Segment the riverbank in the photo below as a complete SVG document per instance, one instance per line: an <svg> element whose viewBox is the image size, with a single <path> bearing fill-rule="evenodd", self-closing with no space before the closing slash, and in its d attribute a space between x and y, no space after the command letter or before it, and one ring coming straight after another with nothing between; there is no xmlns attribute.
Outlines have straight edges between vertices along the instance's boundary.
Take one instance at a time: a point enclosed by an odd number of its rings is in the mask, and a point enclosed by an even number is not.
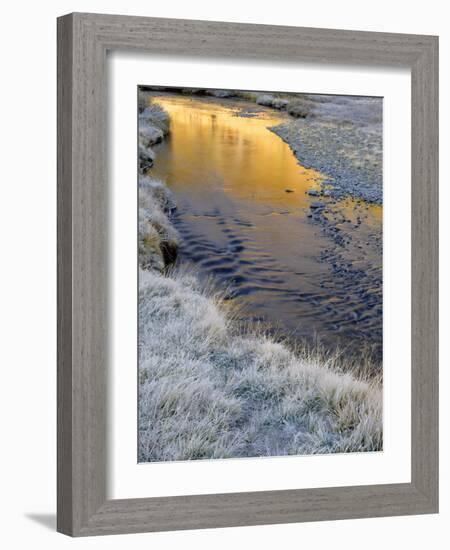
<svg viewBox="0 0 450 550"><path fill-rule="evenodd" d="M340 199L350 197L363 200L369 203L382 204L382 104L380 98L361 98L330 96L318 96L327 99L316 103L309 116L288 121L270 129L289 144L299 162L304 166L313 168L329 176L322 183L322 196Z"/></svg>
<svg viewBox="0 0 450 550"><path fill-rule="evenodd" d="M343 372L336 355L326 356L317 351L294 349L257 330L244 330L225 303L223 291L215 289L211 283L201 282L195 273L182 271L173 266L180 247L190 243L182 243L171 221L176 205L172 194L163 181L156 181L141 167L139 184L139 461L150 461L343 452L377 451L382 449L382 393L378 378L366 379L351 372ZM145 104L140 117L140 126L148 128L140 139L144 154L154 143L142 141L150 134L149 127L166 129L161 138L169 131L168 118L162 110L153 108L147 111Z"/></svg>

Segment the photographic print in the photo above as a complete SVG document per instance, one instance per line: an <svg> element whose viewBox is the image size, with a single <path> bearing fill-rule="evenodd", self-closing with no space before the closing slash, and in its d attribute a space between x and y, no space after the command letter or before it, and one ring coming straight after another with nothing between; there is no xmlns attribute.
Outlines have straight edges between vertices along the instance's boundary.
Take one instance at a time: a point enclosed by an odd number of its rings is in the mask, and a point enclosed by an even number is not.
<svg viewBox="0 0 450 550"><path fill-rule="evenodd" d="M137 91L138 142L138 258L139 266L138 391L138 462L155 462L382 451L383 445L382 385L383 313L382 271L383 165L383 98L277 92L157 87L143 84Z"/></svg>

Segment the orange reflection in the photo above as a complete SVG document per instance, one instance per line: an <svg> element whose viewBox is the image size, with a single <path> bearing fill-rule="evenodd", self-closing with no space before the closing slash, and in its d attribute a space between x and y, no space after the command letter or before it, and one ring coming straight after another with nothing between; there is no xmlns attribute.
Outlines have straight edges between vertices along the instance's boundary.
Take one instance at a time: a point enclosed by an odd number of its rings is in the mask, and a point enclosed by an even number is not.
<svg viewBox="0 0 450 550"><path fill-rule="evenodd" d="M283 123L283 115L276 116L269 111L248 114L251 116L236 116L237 109L220 103L182 97L163 96L151 98L169 113L171 122L170 149L170 173L164 174L170 187L177 191L187 186L191 189L205 184L186 170L186 166L201 163L202 174L214 174L217 180L221 180L223 190L237 199L254 201L275 207L281 207L298 212L299 207L307 207L312 199L305 193L309 189L318 189L323 176L317 171L300 166L289 146L267 128ZM163 162L158 160L151 173L158 176L158 165Z"/></svg>

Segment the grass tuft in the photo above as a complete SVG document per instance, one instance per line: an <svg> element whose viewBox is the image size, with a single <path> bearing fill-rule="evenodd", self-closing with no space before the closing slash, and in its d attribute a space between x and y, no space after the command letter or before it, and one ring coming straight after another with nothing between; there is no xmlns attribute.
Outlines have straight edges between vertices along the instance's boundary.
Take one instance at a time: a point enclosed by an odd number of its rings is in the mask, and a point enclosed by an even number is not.
<svg viewBox="0 0 450 550"><path fill-rule="evenodd" d="M163 182L142 175L139 180L139 232L138 245L140 266L144 269L153 269L160 272L175 261L177 256L180 242L178 233L171 223L168 217L175 206L172 194Z"/></svg>
<svg viewBox="0 0 450 550"><path fill-rule="evenodd" d="M139 122L139 133L138 154L139 174L145 174L153 166L155 155L152 149L152 146L160 143L169 132L170 128L170 119L168 113L159 106L148 101L148 96L145 92L139 91L138 100Z"/></svg>

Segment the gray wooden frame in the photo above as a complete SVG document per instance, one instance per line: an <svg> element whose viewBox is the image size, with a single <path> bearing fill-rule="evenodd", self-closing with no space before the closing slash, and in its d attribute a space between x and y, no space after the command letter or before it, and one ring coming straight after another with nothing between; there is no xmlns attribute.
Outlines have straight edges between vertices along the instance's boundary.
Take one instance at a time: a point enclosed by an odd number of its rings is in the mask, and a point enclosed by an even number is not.
<svg viewBox="0 0 450 550"><path fill-rule="evenodd" d="M438 512L438 118L438 37L428 36L363 32L75 13L58 18L58 492L57 527L59 531L74 536L295 522L430 513ZM279 61L401 66L410 68L412 75L412 456L412 482L399 484L118 500L106 500L106 387L108 327L107 257L108 199L106 150L106 51L130 49L151 54L163 54L261 59Z"/></svg>

